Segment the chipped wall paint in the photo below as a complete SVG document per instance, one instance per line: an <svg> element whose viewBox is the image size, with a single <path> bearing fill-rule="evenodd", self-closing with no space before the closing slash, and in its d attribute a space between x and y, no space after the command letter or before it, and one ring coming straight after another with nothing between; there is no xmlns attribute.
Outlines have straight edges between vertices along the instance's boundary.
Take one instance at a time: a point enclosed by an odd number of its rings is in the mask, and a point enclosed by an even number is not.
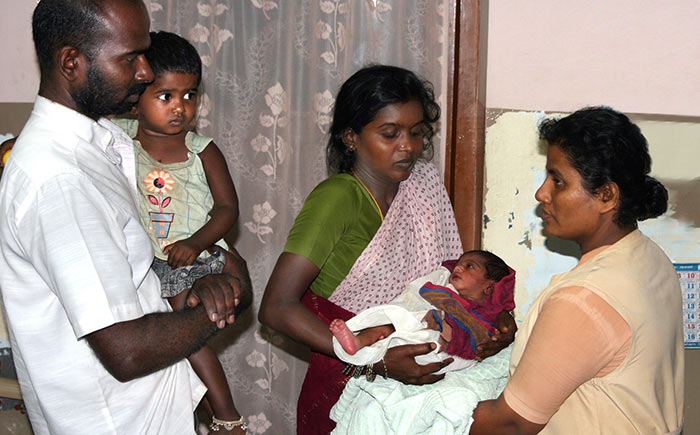
<svg viewBox="0 0 700 435"><path fill-rule="evenodd" d="M500 256L517 271L516 288L516 319L522 320L528 308L554 275L571 269L577 262L580 254L577 246L570 242L545 237L540 219L536 215L537 203L533 195L544 179L545 150L537 138L537 125L546 115L542 112L488 110L485 152L485 185L483 246ZM700 135L700 119L645 116L632 116L649 141L652 158L652 175L664 183L669 191L669 210L664 216L640 223L641 230L659 244L674 262L700 262Z"/></svg>

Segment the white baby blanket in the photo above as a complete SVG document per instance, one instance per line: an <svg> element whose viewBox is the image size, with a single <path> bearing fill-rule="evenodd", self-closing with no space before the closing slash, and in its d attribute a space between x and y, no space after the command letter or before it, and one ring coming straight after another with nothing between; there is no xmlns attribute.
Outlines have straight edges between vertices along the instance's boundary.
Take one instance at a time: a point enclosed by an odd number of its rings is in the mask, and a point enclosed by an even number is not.
<svg viewBox="0 0 700 435"><path fill-rule="evenodd" d="M440 268L409 283L403 292L389 303L364 310L346 322L349 329L354 332L373 326L392 324L396 331L392 334L370 346L365 347L359 350L353 355L348 354L342 347L337 339L333 337L334 352L342 361L357 365L372 364L379 361L385 355L388 348L406 344L437 343L441 332L425 328L427 324L421 320L432 307L419 293L420 288L428 281L434 284L451 288L449 281L450 271L444 267ZM435 350L427 354L416 357L416 362L423 365L434 362L439 362L449 358L454 358L454 362L442 369L439 373L455 370L459 370L474 365L475 361L451 356L444 352L439 352L437 345Z"/></svg>
<svg viewBox="0 0 700 435"><path fill-rule="evenodd" d="M471 424L473 411L479 401L497 398L505 387L508 375L511 346L472 367L447 373L444 379L434 384L420 386L404 384L392 379L384 379L378 376L373 383L367 382L364 377L349 380L340 398L331 411L330 416L337 424L332 434L336 435L351 434L402 434L434 434L438 435L467 434Z"/></svg>

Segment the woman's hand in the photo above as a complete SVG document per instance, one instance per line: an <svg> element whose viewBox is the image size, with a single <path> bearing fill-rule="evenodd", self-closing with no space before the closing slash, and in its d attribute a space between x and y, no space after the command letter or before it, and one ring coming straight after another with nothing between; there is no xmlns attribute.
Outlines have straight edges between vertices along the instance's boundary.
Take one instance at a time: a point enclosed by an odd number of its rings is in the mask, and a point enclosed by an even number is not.
<svg viewBox="0 0 700 435"><path fill-rule="evenodd" d="M386 365L387 376L407 384L411 384L420 385L433 383L443 378L445 374L437 375L433 374L453 362L452 358L439 362L422 365L417 364L415 360L415 356L426 354L435 349L435 343L428 343L424 344L406 345L389 348L384 358ZM375 370L379 375L383 375L382 368L374 366L379 370Z"/></svg>
<svg viewBox="0 0 700 435"><path fill-rule="evenodd" d="M515 333L518 330L514 319L510 313L506 311L500 313L497 321L496 330L490 341L485 342L477 345L476 360L481 361L485 358L494 355L514 341Z"/></svg>

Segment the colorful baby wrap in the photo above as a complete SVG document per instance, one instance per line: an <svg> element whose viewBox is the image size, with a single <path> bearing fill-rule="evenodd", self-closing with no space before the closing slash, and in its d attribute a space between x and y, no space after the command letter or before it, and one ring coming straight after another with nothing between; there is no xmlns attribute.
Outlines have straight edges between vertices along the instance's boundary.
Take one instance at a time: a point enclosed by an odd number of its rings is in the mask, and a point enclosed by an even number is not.
<svg viewBox="0 0 700 435"><path fill-rule="evenodd" d="M428 282L419 290L419 294L435 308L429 311L424 318L428 328L443 331L443 321L448 323L452 329L452 337L445 351L449 354L466 359L474 359L476 354L476 345L488 340L494 332L494 325L484 319L472 309L470 301L463 298L448 288Z"/></svg>

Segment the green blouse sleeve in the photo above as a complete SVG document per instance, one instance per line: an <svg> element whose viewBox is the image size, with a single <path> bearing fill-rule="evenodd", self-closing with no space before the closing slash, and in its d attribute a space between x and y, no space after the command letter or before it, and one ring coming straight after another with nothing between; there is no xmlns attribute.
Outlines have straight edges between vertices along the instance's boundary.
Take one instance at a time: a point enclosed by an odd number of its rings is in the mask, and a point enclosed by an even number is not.
<svg viewBox="0 0 700 435"><path fill-rule="evenodd" d="M329 297L337 286L345 277L356 260L372 238L381 224L381 219L373 203L364 189L350 174L336 174L318 185L307 198L301 211L297 217L288 237L284 251L300 255L310 260L319 268L319 274L310 286L314 293L324 297Z"/></svg>

